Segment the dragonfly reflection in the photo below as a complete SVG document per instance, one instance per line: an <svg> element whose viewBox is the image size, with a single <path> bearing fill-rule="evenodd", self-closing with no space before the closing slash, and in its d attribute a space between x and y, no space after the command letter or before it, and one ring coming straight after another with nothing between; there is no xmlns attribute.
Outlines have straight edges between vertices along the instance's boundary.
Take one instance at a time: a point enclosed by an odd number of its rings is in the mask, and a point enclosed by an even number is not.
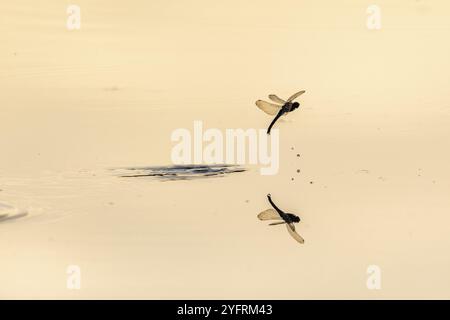
<svg viewBox="0 0 450 320"><path fill-rule="evenodd" d="M296 215L291 213L285 213L274 204L271 198L270 194L267 195L268 200L274 209L268 209L257 215L260 220L281 220L283 221L269 223L270 226L277 225L286 224L287 229L290 235L297 241L302 244L304 243L304 239L295 231L295 227L294 223L300 222L300 218Z"/></svg>

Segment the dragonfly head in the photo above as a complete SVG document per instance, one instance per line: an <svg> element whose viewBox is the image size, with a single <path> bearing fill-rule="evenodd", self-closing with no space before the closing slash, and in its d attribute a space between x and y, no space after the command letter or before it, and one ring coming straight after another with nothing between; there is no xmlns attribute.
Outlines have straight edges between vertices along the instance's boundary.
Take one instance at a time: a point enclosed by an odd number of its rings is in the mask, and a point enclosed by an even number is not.
<svg viewBox="0 0 450 320"><path fill-rule="evenodd" d="M291 217L292 222L297 223L301 222L300 221L300 218L297 216L293 214L290 214L290 219Z"/></svg>
<svg viewBox="0 0 450 320"><path fill-rule="evenodd" d="M298 102L294 102L293 104L292 102L291 110L293 110L297 109L300 105Z"/></svg>

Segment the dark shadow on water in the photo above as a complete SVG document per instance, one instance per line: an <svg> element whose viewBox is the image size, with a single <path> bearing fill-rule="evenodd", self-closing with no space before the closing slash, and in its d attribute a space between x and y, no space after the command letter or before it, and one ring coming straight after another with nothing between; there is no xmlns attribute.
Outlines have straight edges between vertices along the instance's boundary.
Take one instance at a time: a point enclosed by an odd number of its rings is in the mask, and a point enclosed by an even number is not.
<svg viewBox="0 0 450 320"><path fill-rule="evenodd" d="M173 166L163 166L141 167L130 167L113 169L119 177L129 178L152 177L162 181L188 180L192 180L216 177L222 177L230 174L244 172L248 169L234 165L177 165Z"/></svg>

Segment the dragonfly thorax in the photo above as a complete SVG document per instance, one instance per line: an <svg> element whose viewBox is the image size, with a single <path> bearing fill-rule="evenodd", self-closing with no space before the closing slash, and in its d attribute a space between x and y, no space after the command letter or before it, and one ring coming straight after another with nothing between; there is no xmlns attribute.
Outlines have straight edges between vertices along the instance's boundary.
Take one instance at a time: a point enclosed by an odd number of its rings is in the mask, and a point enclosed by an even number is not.
<svg viewBox="0 0 450 320"><path fill-rule="evenodd" d="M287 214L289 218L290 221L291 219L291 222L298 223L300 222L300 218L297 216L293 214L289 213L287 213Z"/></svg>
<svg viewBox="0 0 450 320"><path fill-rule="evenodd" d="M292 102L294 103L289 102L287 103L283 106L283 110L284 108L286 112L290 112L298 108L301 105L297 102Z"/></svg>
<svg viewBox="0 0 450 320"><path fill-rule="evenodd" d="M291 111L292 111L298 108L300 105L298 102L293 102L295 103L292 103L291 107Z"/></svg>

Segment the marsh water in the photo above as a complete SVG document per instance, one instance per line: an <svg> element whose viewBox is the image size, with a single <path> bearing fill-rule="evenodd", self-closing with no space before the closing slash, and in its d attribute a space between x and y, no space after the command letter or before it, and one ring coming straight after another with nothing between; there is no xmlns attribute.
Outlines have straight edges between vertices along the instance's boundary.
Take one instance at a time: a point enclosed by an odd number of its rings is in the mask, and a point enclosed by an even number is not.
<svg viewBox="0 0 450 320"><path fill-rule="evenodd" d="M448 95L450 60L448 2L438 1L378 1L384 17L381 31L367 30L365 5L353 0L331 5L329 1L284 1L254 5L233 1L219 4L203 1L192 4L162 1L129 1L120 5L106 1L77 1L82 11L82 28L74 31L66 30L66 8L58 1L44 0L37 5L28 0L0 4L3 25L0 58L0 253L0 298L287 298L450 298L449 215L450 175L448 141L450 134L450 99ZM275 125L280 131L280 168L277 175L261 176L258 165L244 165L245 171L210 176L200 179L160 179L160 172L173 174L171 133L178 128L193 130L194 121L201 120L206 128L266 128L272 119L255 107L255 101L273 93L283 97L305 88L300 108ZM306 240L303 246L291 239L283 226L269 227L257 219L257 214L270 207L265 194L271 193L280 207L302 218L295 230ZM368 290L366 283L370 265L378 265L382 273L382 290ZM81 267L81 290L67 289L67 267L73 265ZM134 173L155 176L122 177Z"/></svg>

